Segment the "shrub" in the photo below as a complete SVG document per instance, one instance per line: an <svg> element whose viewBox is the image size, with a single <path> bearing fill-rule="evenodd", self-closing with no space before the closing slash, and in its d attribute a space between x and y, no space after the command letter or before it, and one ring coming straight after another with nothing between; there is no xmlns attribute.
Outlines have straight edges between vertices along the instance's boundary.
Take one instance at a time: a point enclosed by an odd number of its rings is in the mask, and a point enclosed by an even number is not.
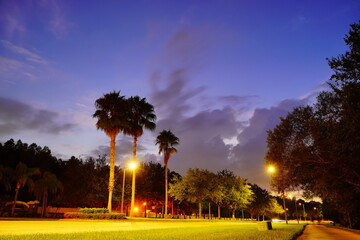
<svg viewBox="0 0 360 240"><path fill-rule="evenodd" d="M116 213L92 213L74 212L68 212L64 214L65 219L66 218L73 218L92 219L126 219L125 215L124 214Z"/></svg>
<svg viewBox="0 0 360 240"><path fill-rule="evenodd" d="M109 213L109 210L105 208L80 208L80 212L83 213Z"/></svg>

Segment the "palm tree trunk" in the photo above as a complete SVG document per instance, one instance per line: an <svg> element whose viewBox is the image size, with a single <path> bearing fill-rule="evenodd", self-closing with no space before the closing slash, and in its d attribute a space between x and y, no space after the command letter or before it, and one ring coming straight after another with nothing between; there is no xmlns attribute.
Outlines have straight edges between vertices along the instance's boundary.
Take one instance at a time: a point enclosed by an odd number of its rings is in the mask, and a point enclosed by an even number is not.
<svg viewBox="0 0 360 240"><path fill-rule="evenodd" d="M12 216L14 216L15 207L18 195L19 189L20 189L20 185L21 184L17 183L15 191L14 201L12 206L11 215Z"/></svg>
<svg viewBox="0 0 360 240"><path fill-rule="evenodd" d="M110 213L112 209L112 197L114 186L114 181L115 163L115 143L116 135L114 134L112 134L110 138L110 165L109 184L109 190L108 205L108 209Z"/></svg>
<svg viewBox="0 0 360 240"><path fill-rule="evenodd" d="M165 214L167 214L168 206L168 165L166 161L165 166ZM165 163L165 160L164 161Z"/></svg>
<svg viewBox="0 0 360 240"><path fill-rule="evenodd" d="M198 205L199 207L199 218L201 218L202 214L202 201L199 201Z"/></svg>
<svg viewBox="0 0 360 240"><path fill-rule="evenodd" d="M135 205L135 183L136 179L135 174L135 169L133 169L132 182L132 190L131 201L131 205L130 216L133 217L134 217L135 213L134 211ZM137 162L136 161L136 154L137 138L138 137L134 136L133 147L133 161Z"/></svg>
<svg viewBox="0 0 360 240"><path fill-rule="evenodd" d="M287 215L286 204L285 198L285 194L283 191L282 195L283 201L283 206L285 211L284 215L285 213L285 219L287 225L288 223Z"/></svg>
<svg viewBox="0 0 360 240"><path fill-rule="evenodd" d="M235 209L232 209L232 218L235 219Z"/></svg>
<svg viewBox="0 0 360 240"><path fill-rule="evenodd" d="M134 161L136 159L137 147L137 136L134 136L133 147L133 155Z"/></svg>
<svg viewBox="0 0 360 240"><path fill-rule="evenodd" d="M220 205L217 205L218 209L218 219L222 218L221 217L221 209Z"/></svg>
<svg viewBox="0 0 360 240"><path fill-rule="evenodd" d="M45 192L43 193L42 206L41 217L43 217L45 213Z"/></svg>
<svg viewBox="0 0 360 240"><path fill-rule="evenodd" d="M211 203L210 202L208 203L209 209L209 214L208 219L212 218L211 217Z"/></svg>

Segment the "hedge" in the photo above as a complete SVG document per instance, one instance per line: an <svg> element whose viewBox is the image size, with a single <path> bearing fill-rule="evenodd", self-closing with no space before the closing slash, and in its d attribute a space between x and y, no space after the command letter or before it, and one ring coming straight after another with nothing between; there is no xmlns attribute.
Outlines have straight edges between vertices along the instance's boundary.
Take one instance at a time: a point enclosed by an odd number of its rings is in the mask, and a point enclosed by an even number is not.
<svg viewBox="0 0 360 240"><path fill-rule="evenodd" d="M64 214L64 218L72 218L91 219L126 219L125 215L124 214L116 213L90 213L72 212L68 212Z"/></svg>
<svg viewBox="0 0 360 240"><path fill-rule="evenodd" d="M83 213L109 213L109 210L105 208L80 208L80 212Z"/></svg>

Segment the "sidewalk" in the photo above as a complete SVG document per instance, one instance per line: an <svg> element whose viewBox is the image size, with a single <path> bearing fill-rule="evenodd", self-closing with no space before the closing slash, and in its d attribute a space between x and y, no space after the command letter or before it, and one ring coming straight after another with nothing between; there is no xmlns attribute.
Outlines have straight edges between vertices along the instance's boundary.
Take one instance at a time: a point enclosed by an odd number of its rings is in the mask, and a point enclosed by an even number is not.
<svg viewBox="0 0 360 240"><path fill-rule="evenodd" d="M302 235L297 238L296 240L360 240L360 233L357 233L344 230L336 228L327 227L323 225L313 224L309 224L311 225L307 225Z"/></svg>

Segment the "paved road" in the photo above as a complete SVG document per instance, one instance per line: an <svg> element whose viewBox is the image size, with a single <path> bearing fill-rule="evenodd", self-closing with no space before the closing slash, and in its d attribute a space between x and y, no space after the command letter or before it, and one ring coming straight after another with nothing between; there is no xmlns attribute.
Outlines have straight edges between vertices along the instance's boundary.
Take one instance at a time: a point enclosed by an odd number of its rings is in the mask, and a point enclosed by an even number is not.
<svg viewBox="0 0 360 240"><path fill-rule="evenodd" d="M348 231L336 228L327 227L323 225L312 224L308 225L307 225L302 235L295 240L360 240L360 234L358 233Z"/></svg>

